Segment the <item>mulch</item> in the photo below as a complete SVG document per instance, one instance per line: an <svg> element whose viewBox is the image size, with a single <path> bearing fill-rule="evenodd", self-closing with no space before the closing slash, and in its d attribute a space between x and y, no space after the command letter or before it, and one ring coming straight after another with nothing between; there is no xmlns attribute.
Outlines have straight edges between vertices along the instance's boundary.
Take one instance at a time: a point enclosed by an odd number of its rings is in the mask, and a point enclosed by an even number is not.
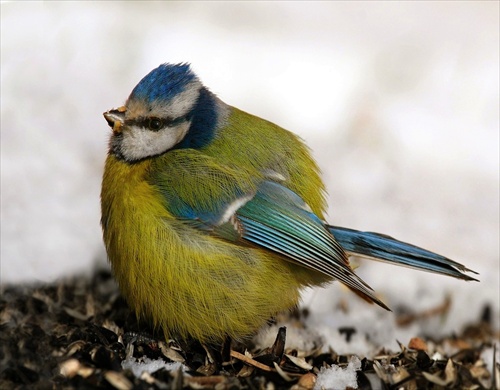
<svg viewBox="0 0 500 390"><path fill-rule="evenodd" d="M90 277L78 277L52 284L32 286L3 286L0 298L0 389L185 389L312 389L322 367L338 366L346 368L353 355L339 355L332 348L326 353L320 347L308 352L285 349L286 328L279 328L274 344L260 351L249 342L245 346L228 340L222 345L202 345L195 341L164 340L162 336L136 320L121 297L109 270L98 270ZM398 351L381 350L369 357L360 357L361 367L357 374L358 389L500 389L500 362L494 361L494 373L489 370L483 356L486 351L493 351L499 340L498 330L492 329L491 310L486 306L482 316L456 334L440 339L418 335L406 345L401 344ZM139 360L160 359L167 363L182 363L187 368L170 370L163 369L137 377L129 370L122 369L122 362L133 358ZM401 322L411 322L418 314L402 318ZM299 324L303 316L297 312L292 314ZM343 329L347 336L356 329ZM434 315L430 312L422 313L423 317ZM446 355L450 349L454 351L452 355Z"/></svg>

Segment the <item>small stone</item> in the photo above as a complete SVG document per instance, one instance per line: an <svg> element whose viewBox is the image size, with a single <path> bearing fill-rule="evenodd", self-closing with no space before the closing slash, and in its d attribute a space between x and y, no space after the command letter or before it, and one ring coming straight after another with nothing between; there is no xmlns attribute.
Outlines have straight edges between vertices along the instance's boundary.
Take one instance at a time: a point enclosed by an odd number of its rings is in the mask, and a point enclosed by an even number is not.
<svg viewBox="0 0 500 390"><path fill-rule="evenodd" d="M428 349L426 342L422 339L418 337L415 337L411 339L408 345L408 348L411 349L425 351L429 350Z"/></svg>
<svg viewBox="0 0 500 390"><path fill-rule="evenodd" d="M308 389L306 390L313 389L317 379L316 375L312 373L306 373L299 378L298 383L299 388Z"/></svg>

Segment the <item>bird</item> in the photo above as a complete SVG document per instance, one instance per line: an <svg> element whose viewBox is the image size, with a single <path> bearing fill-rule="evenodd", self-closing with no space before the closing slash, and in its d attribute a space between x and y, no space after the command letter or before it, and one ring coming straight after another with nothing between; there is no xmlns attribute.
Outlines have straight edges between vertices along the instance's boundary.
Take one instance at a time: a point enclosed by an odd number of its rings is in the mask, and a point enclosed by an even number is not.
<svg viewBox="0 0 500 390"><path fill-rule="evenodd" d="M349 262L349 256L358 256L445 275L468 281L476 279L466 274L473 271L450 259L383 234L359 231L328 224L325 219L326 194L319 168L306 144L295 134L271 122L226 104L203 84L188 63L164 63L151 71L135 86L123 106L107 111L103 114L111 130L101 189L101 223L107 256L123 297L139 319L147 321L154 329L161 329L166 338L193 339L206 343L247 339L268 323L270 318L297 306L302 288L339 281L367 301L389 309L368 284L355 273Z"/></svg>

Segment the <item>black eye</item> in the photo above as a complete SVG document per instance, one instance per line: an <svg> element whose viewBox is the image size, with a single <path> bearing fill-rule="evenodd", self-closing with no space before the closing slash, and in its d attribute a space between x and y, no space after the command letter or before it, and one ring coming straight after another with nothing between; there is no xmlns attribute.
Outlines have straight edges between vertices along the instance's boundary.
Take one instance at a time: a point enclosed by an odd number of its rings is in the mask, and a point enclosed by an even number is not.
<svg viewBox="0 0 500 390"><path fill-rule="evenodd" d="M163 128L164 127L164 123L162 119L155 117L151 117L153 118L148 118L146 121L147 128L152 131L157 131Z"/></svg>

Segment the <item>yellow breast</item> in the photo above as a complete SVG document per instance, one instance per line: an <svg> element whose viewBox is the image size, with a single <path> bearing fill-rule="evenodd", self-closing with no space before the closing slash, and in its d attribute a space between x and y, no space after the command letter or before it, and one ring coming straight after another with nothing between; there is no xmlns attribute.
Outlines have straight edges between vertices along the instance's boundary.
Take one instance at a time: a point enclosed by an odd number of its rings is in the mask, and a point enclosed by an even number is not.
<svg viewBox="0 0 500 390"><path fill-rule="evenodd" d="M185 337L190 336L202 341L221 340L227 335L237 339L249 334L264 324L271 316L296 304L299 297L298 289L313 280L310 271L284 260L279 256L264 250L223 241L199 231L174 218L168 211L158 190L147 180L151 162L147 160L137 163L129 164L109 155L106 164L101 195L103 234L109 260L124 297L138 316L148 319L156 327L161 327L167 337L176 336Z"/></svg>

